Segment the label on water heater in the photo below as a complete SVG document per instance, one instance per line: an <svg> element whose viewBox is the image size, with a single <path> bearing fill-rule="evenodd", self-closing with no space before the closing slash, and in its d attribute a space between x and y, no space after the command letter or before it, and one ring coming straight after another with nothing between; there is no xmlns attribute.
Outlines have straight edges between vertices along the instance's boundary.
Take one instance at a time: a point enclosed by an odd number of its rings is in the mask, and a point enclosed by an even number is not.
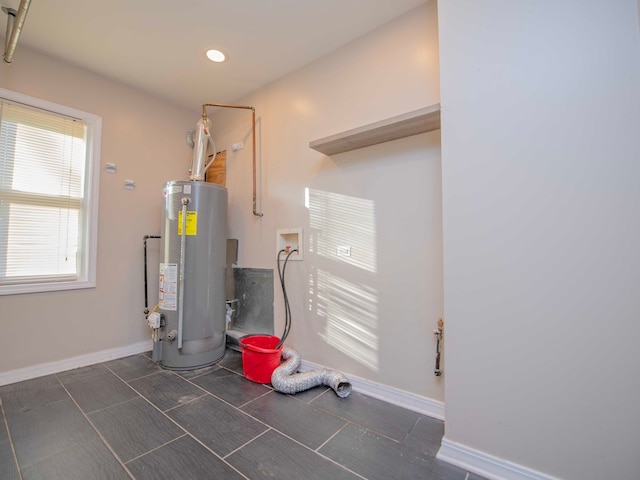
<svg viewBox="0 0 640 480"><path fill-rule="evenodd" d="M195 236L197 233L197 211L186 211L186 235L191 235ZM178 211L178 235L181 236L182 234L182 211Z"/></svg>
<svg viewBox="0 0 640 480"><path fill-rule="evenodd" d="M178 264L160 263L159 272L159 308L166 310L177 310L177 292L178 270Z"/></svg>

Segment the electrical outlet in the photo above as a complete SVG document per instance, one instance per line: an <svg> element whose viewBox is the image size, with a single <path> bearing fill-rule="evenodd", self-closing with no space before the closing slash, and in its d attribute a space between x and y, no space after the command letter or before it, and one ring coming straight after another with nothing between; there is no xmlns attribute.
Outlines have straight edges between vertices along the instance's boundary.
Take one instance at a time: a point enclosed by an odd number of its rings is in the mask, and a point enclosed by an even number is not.
<svg viewBox="0 0 640 480"><path fill-rule="evenodd" d="M289 256L289 260L294 260L299 261L303 260L303 232L302 228L294 228L290 229L279 229L276 233L276 256L280 251L284 250L288 252L292 250L298 250ZM283 253L280 256L281 260L287 256Z"/></svg>

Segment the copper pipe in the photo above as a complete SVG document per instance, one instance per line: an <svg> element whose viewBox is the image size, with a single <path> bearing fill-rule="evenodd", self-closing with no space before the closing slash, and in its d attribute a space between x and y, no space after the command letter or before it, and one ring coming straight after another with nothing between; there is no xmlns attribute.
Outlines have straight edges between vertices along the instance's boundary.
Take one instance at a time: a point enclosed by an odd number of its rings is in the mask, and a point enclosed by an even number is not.
<svg viewBox="0 0 640 480"><path fill-rule="evenodd" d="M256 168L256 150L255 127L255 108L251 106L210 103L202 104L202 115L203 119L207 119L206 106L228 108L247 109L252 111L252 155L253 159L252 163L253 169L253 214L256 216L263 217L263 212L257 212L256 175L257 177Z"/></svg>
<svg viewBox="0 0 640 480"><path fill-rule="evenodd" d="M3 11L7 13L9 17L14 16L13 20L8 19L4 57L4 61L7 63L11 63L13 58L14 52L16 48L28 10L29 6L31 0L21 0L17 13L15 10L3 7Z"/></svg>

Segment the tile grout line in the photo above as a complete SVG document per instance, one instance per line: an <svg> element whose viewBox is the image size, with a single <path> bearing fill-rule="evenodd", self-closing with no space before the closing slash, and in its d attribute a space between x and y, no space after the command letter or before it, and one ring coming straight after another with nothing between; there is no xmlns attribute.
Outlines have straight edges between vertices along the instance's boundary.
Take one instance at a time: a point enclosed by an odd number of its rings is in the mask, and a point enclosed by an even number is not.
<svg viewBox="0 0 640 480"><path fill-rule="evenodd" d="M272 387L264 387L266 391L262 394L257 397L242 404L238 406L233 404L219 396L207 390L203 387L191 381L193 379L186 379L182 378L186 381L202 390L207 394L224 403L231 407L236 409L248 416L258 421L261 421L243 411L242 412L241 408L258 399L263 397L268 394L274 391ZM244 377L236 372L225 367L221 367L221 369L225 369L239 376ZM207 372L207 373L193 378L198 378L202 376L206 375L213 372ZM270 427L269 425L266 426Z"/></svg>
<svg viewBox="0 0 640 480"><path fill-rule="evenodd" d="M75 443L63 449L56 453L50 455L41 459L37 459L31 463L24 465L20 465L17 459L17 454L16 457L16 462L20 475L22 469L29 468L40 463L42 463L48 460L52 457L69 451L77 447L81 443ZM48 403L48 405L52 405L63 402L72 401L76 407L80 410L80 413L84 414L77 404L65 388L65 394L66 392L69 398L64 398L53 401ZM8 430L8 420L6 426L8 434L10 435L10 432ZM90 441L93 441L100 438L97 435L96 438ZM58 378L56 377L56 381L60 382Z"/></svg>
<svg viewBox="0 0 640 480"><path fill-rule="evenodd" d="M108 449L114 456L114 457L123 468L132 480L136 479L113 449L93 423L86 413L82 410L76 401L67 389L66 387L56 375L56 379L65 391L69 397L81 413L89 423L96 433L98 437ZM120 403L126 403L125 401Z"/></svg>
<svg viewBox="0 0 640 480"><path fill-rule="evenodd" d="M355 475L365 480L369 480L367 478L360 474L339 463L333 459L323 454L319 450L329 442L343 430L352 423L348 421L344 425L329 438L314 450L313 451L318 455L337 465Z"/></svg>
<svg viewBox="0 0 640 480"><path fill-rule="evenodd" d="M341 427L332 435L315 449L313 450L317 453L321 453L318 451L330 441L343 430L351 423L347 421L342 427Z"/></svg>
<svg viewBox="0 0 640 480"><path fill-rule="evenodd" d="M271 430L277 433L328 461L349 472L362 479L367 480L365 477L319 452L306 445L294 438L277 429L247 412L245 412L242 408L259 399L271 393L276 392L272 387L266 387L267 391L263 394L253 399L238 406L236 406L208 391L208 394L219 400L268 428L265 431L223 457L225 459L242 448L251 443ZM328 388L312 399L308 401L299 400L313 408L345 421L346 423L317 448L319 449L347 426L354 423L349 420L340 417L329 411L318 407L311 404L312 401L322 396L332 389ZM236 372L225 367L220 367L226 369L239 376L244 377ZM362 428L366 428L357 424L354 424Z"/></svg>
<svg viewBox="0 0 640 480"><path fill-rule="evenodd" d="M321 445L315 450L311 450L320 456L341 467L346 470L363 479L368 480L367 478L360 474L339 463L331 458L326 456L322 453L318 451L324 446L332 439L342 431L350 425L356 428L364 430L365 432L372 433L378 435L399 445L403 445L402 443L385 435L379 433L369 428L359 424L345 418L346 423L335 433ZM469 471L467 475L464 480L468 480Z"/></svg>
<svg viewBox="0 0 640 480"><path fill-rule="evenodd" d="M188 405L208 395L209 393L205 391L200 395L188 401L179 404L165 410L162 412L165 414L183 406Z"/></svg>
<svg viewBox="0 0 640 480"><path fill-rule="evenodd" d="M279 394L270 386L264 385L265 390L259 396L237 406L211 392L192 381L217 370L223 369L233 374L223 376L231 379L235 375L245 377L236 371L224 366L190 378L186 378L171 370L161 370L126 381L107 365L103 367L127 386L154 409L178 427L183 434L124 463L121 460L95 426L88 416L115 406L125 404L135 399L130 399L87 413L82 410L68 389L56 375L57 382L62 385L63 389L92 427L100 439L131 478L135 478L126 466L140 458L176 441L186 436L195 441L243 478L249 480L249 477L241 472L227 461L230 456L238 452L267 433L271 430L341 469L352 474L357 478L367 480L365 476L356 472L318 451L323 448L347 428L351 426L387 439L396 444L402 444L410 432L414 430L422 417L420 414L402 440L397 440L348 418L344 418L345 413L340 409L335 413L325 407L316 405L312 403L325 395L331 389L326 389L315 396L298 400L318 411L335 417L346 422L338 430L320 444L315 450L241 409L271 393L275 395ZM248 441L223 456L215 452L169 416L168 413L182 406L190 404L203 398L210 396L249 418L266 427L266 430L260 433ZM143 395L129 383L165 372L165 371L184 380L189 384L198 388L203 394L184 403L181 403L163 411L149 399L157 397ZM8 426L8 419L0 398L0 412L7 431L19 477L23 478L10 432ZM148 356L143 355L144 359L154 363ZM469 480L470 475L467 471L464 480ZM68 449L75 448L76 444Z"/></svg>
<svg viewBox="0 0 640 480"><path fill-rule="evenodd" d="M304 402L306 403L310 405L311 405L311 403L323 396L331 389L330 387L326 387L326 389L318 394L318 395L309 400L310 401Z"/></svg>
<svg viewBox="0 0 640 480"><path fill-rule="evenodd" d="M304 444L298 440L277 429L258 418L243 410L242 408L259 399L271 393L276 392L273 388L267 387L268 391L261 395L239 406L236 406L208 391L208 394L237 410L250 418L267 427L265 431L255 437L224 457L225 459L233 453L238 451L242 448L265 434L271 430L277 433L326 460L355 475L362 479L367 480L365 477L319 452ZM335 417L345 421L345 424L318 448L320 448L324 445L339 432L352 422L347 419L344 419L328 411L322 409L318 409ZM322 396L331 389L327 389L315 398ZM310 402L303 402L315 409L318 408L308 403Z"/></svg>
<svg viewBox="0 0 640 480"><path fill-rule="evenodd" d="M164 371L169 371L175 374L181 378L187 381L203 376L223 368L225 367L220 366L216 365L218 364L213 364L206 367L202 367L202 369L204 369L209 368L215 366L219 366L217 367L219 368L210 370L210 371L197 374L192 377L188 378L183 377L180 373L181 372L188 371L190 370L182 370L178 371L170 370L166 370Z"/></svg>
<svg viewBox="0 0 640 480"><path fill-rule="evenodd" d="M122 381L126 383L128 385L128 381L133 381L149 377L153 375L156 375L163 372L164 370L160 370L142 375L141 376L130 379L127 381L122 378L122 376L117 373L105 363L103 363L104 367L106 368L113 374ZM155 364L152 360L147 357L143 355L138 356L142 356L148 360ZM111 361L117 361L118 359L114 360Z"/></svg>
<svg viewBox="0 0 640 480"><path fill-rule="evenodd" d="M201 390L206 394L211 394L211 392L210 392L203 387L191 381L193 379L189 379L182 377L179 373L175 372L177 371L165 370L171 373L175 376L185 381ZM199 378L203 376L218 370L212 370L212 372L208 372L201 375L192 378Z"/></svg>
<svg viewBox="0 0 640 480"><path fill-rule="evenodd" d="M397 444L402 445L404 440L398 440L376 430L376 429L362 425L358 423L352 419L344 417L320 406L312 405L310 402L309 405L318 410L332 415L353 425L356 427L383 437ZM413 426L421 419L418 418ZM407 433L404 438L409 434ZM409 432L412 430L410 428Z"/></svg>
<svg viewBox="0 0 640 480"><path fill-rule="evenodd" d="M267 427L266 431L256 436L253 440L254 440L265 433L270 429L310 449L310 447L308 447L277 429L260 419L241 409L242 408L259 399L275 391L271 389L264 394L257 397L239 406L234 405L222 398L208 391L208 395L209 395L234 409L255 421Z"/></svg>
<svg viewBox="0 0 640 480"><path fill-rule="evenodd" d="M271 430L279 434L295 443L319 456L324 459L355 475L361 479L368 480L366 477L353 471L347 467L306 445L298 440L279 430L270 426L265 423L269 428L269 429L256 437L252 441ZM339 430L330 437L332 438L349 424L350 422L345 423ZM328 440L323 443L323 445L326 444ZM255 419L262 423L259 419Z"/></svg>
<svg viewBox="0 0 640 480"><path fill-rule="evenodd" d="M225 459L241 449L259 438L264 435L271 430L274 430L270 427L263 432L257 435L232 451L227 454L222 458Z"/></svg>
<svg viewBox="0 0 640 480"><path fill-rule="evenodd" d="M255 401L260 399L273 392L276 390L268 389L265 393L251 400L244 403L237 407L234 406L234 408L236 408L239 410Z"/></svg>
<svg viewBox="0 0 640 480"><path fill-rule="evenodd" d="M263 421L255 417L241 409L251 403L275 391L272 387L266 387L267 391L263 394L239 406L236 406L212 393L207 391L208 394L268 428L265 431L223 457L221 458L224 460L232 454L238 451L242 448L251 443L271 430L281 435L324 459L353 474L360 478L367 480L365 477L319 452L293 438ZM320 448L344 428L352 422L347 419L344 419L336 415L331 412L319 409L308 402L303 402L315 409L323 411L346 422L345 424L318 448ZM316 397L314 399L323 395L331 389L327 389ZM243 376L234 371L226 369L237 375ZM188 433L199 442L194 436ZM188 378L184 380L190 381ZM204 444L203 446L209 450Z"/></svg>
<svg viewBox="0 0 640 480"><path fill-rule="evenodd" d="M280 434L303 447L315 453L325 459L363 479L367 480L366 478L318 451L321 448L325 445L341 431L349 425L380 436L402 446L402 442L387 436L363 425L356 423L348 418L344 418L330 411L310 403L332 389L329 388L308 402L303 402L315 409L333 416L346 422L343 426L326 440L315 450L283 432L246 412L241 408L265 396L267 393L276 392L274 389L254 399L243 404L239 407L230 404L224 400L220 399L234 408L247 415L251 418L266 426L270 429ZM267 430L250 441L251 442L267 432ZM211 393L216 399L218 397Z"/></svg>
<svg viewBox="0 0 640 480"><path fill-rule="evenodd" d="M131 459L124 463L128 464L145 456L146 455L151 453L180 439L186 437L184 436L189 436L188 433L184 433L184 434L179 436L164 443Z"/></svg>
<svg viewBox="0 0 640 480"><path fill-rule="evenodd" d="M182 426L169 416L167 415L148 399L137 390L124 380L116 373L112 372L118 378L126 384L133 390L146 402L153 408L155 409L162 415L174 424L188 436L198 443L204 448L227 465L227 466L235 471L240 475L247 480L251 480L232 465L227 462L218 454L212 450ZM139 458L151 452L145 452L136 458ZM182 435L179 438L186 436ZM203 396L199 397L200 398L205 397Z"/></svg>
<svg viewBox="0 0 640 480"><path fill-rule="evenodd" d="M94 410L86 413L85 415L90 415L102 412L110 408L128 403L135 399L135 397L115 403L111 405ZM71 396L70 392L69 395ZM78 408L80 408L79 405Z"/></svg>
<svg viewBox="0 0 640 480"><path fill-rule="evenodd" d="M0 411L2 414L2 419L4 423L7 434L9 444L11 448L15 466L17 471L19 480L23 479L15 448L10 430L9 429L8 423L1 398L0 399Z"/></svg>
<svg viewBox="0 0 640 480"><path fill-rule="evenodd" d="M201 398L206 395L211 395L235 408L235 406L226 401L207 390L203 387L193 382L192 380L209 374L219 370L224 369L236 375L240 375L238 373L223 366L220 366L218 369L207 372L188 379L180 375L177 371L169 370L164 370L185 381L204 392L204 394L198 397ZM169 411L197 400L197 398L167 410ZM128 382L124 382L131 387ZM267 394L272 389L268 389Z"/></svg>
<svg viewBox="0 0 640 480"><path fill-rule="evenodd" d="M404 443L411 433L413 431L420 421L422 417L423 416L419 416L411 427L404 436L403 439L398 442L399 443Z"/></svg>

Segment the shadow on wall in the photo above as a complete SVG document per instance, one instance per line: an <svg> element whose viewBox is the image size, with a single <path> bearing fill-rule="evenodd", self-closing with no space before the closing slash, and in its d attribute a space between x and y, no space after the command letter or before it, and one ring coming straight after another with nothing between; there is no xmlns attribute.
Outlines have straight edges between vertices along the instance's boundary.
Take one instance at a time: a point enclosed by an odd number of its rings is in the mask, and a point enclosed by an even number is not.
<svg viewBox="0 0 640 480"><path fill-rule="evenodd" d="M305 205L308 211L310 228L308 254L316 257L309 272L309 296L308 311L324 322L323 328L320 334L327 343L377 373L379 369L378 292L371 284L377 271L375 203L371 200L306 188L305 193ZM340 277L339 272L350 272L349 277L363 280L356 282Z"/></svg>

